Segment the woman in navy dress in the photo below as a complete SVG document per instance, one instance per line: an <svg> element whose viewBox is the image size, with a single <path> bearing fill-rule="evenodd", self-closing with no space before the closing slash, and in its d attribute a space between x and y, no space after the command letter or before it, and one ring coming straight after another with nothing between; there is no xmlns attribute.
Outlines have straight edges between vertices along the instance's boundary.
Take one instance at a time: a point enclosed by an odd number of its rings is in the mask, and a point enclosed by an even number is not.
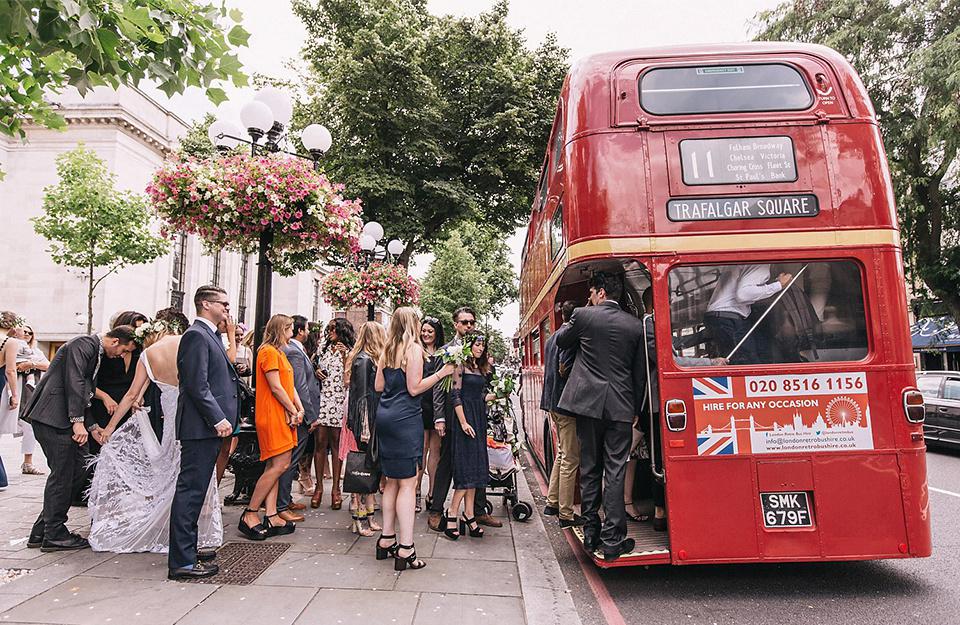
<svg viewBox="0 0 960 625"><path fill-rule="evenodd" d="M457 418L450 429L454 492L450 509L446 513L445 536L453 540L457 539L461 533L468 533L472 537L483 537L483 530L473 518L466 515L473 512L476 489L486 487L489 479L489 468L486 439L487 425L485 401L496 397L487 392L487 376L490 372L485 337L477 334L465 337L464 343L471 352L465 365L458 365L455 370L451 395L455 413ZM464 512L457 522L461 501L464 505Z"/></svg>
<svg viewBox="0 0 960 625"><path fill-rule="evenodd" d="M413 542L416 486L417 476L423 460L423 427L420 394L430 389L442 378L453 373L453 365L445 365L436 373L423 377L424 354L419 342L420 320L413 308L403 307L395 311L389 326L387 341L379 362L374 389L381 393L376 415L376 431L382 472L388 479L382 498L383 532L377 542L377 559L384 559L393 554L395 561L395 570L424 568L425 563L417 558ZM395 539L399 531L399 542Z"/></svg>

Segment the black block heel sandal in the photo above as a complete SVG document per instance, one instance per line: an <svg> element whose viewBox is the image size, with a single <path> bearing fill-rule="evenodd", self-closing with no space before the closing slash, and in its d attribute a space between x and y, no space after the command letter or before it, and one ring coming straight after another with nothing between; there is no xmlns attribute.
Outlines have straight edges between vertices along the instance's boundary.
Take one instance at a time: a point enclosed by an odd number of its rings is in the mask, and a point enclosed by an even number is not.
<svg viewBox="0 0 960 625"><path fill-rule="evenodd" d="M395 571L402 571L408 568L415 570L424 568L427 564L423 561L418 559L413 545L398 545L398 549L395 553ZM412 550L408 556L404 557L399 555L399 550L408 549Z"/></svg>
<svg viewBox="0 0 960 625"><path fill-rule="evenodd" d="M383 560L389 558L387 557L395 556L398 548L398 544L396 540L390 545L386 547L381 546L381 541L385 539L395 539L395 534L393 535L382 535L377 539L376 552L376 560Z"/></svg>
<svg viewBox="0 0 960 625"><path fill-rule="evenodd" d="M238 530L248 539L256 541L261 541L266 539L266 531L262 523L259 523L251 528L245 521L243 515L246 513L255 513L259 511L246 508L241 515L238 526Z"/></svg>
<svg viewBox="0 0 960 625"><path fill-rule="evenodd" d="M464 514L459 520L460 530L461 534L469 533L470 536L476 538L482 538L484 535L484 530L479 525L474 518L466 518ZM476 528L470 528L471 524Z"/></svg>

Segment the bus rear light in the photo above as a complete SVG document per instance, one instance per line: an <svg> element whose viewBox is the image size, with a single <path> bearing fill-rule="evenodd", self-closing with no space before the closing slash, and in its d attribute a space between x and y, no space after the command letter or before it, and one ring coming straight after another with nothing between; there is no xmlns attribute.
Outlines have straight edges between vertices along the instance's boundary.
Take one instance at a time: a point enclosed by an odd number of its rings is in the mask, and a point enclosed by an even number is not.
<svg viewBox="0 0 960 625"><path fill-rule="evenodd" d="M682 400L676 399L671 399L666 402L665 409L666 424L669 430L676 432L683 431L686 426L687 416L685 404Z"/></svg>
<svg viewBox="0 0 960 625"><path fill-rule="evenodd" d="M919 424L924 422L924 414L925 410L923 396L918 390L908 390L904 392L903 406L906 418L909 422Z"/></svg>

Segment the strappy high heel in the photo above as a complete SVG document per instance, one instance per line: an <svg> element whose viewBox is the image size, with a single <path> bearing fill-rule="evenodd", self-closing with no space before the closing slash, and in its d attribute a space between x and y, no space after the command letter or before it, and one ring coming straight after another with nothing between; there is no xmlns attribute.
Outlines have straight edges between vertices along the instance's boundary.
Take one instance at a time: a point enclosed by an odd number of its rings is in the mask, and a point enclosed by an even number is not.
<svg viewBox="0 0 960 625"><path fill-rule="evenodd" d="M287 521L282 525L275 525L268 519L275 517L280 518L279 513L271 515L267 515L264 520L264 523L266 527L266 532L265 536L270 537L280 535L286 535L294 533L296 526L294 522Z"/></svg>
<svg viewBox="0 0 960 625"><path fill-rule="evenodd" d="M383 560L389 558L387 557L395 556L398 549L398 544L395 539L392 544L386 547L381 546L381 541L385 539L394 539L396 538L395 534L391 535L385 535L381 534L377 541L376 550L376 560Z"/></svg>
<svg viewBox="0 0 960 625"><path fill-rule="evenodd" d="M238 526L238 530L248 539L256 541L261 541L267 539L266 531L262 523L258 523L252 527L245 522L243 515L247 513L257 513L258 511L246 508L241 515Z"/></svg>
<svg viewBox="0 0 960 625"><path fill-rule="evenodd" d="M357 516L354 513L351 531L354 533L366 537L371 536L375 533L371 528L364 526L363 521L367 518L365 515L361 516Z"/></svg>
<svg viewBox="0 0 960 625"><path fill-rule="evenodd" d="M367 513L365 517L369 528L374 532L381 531L382 527L375 521L375 514L373 509L365 508Z"/></svg>
<svg viewBox="0 0 960 625"><path fill-rule="evenodd" d="M469 533L470 536L476 538L482 538L484 535L484 530L479 525L474 518L468 518L464 515L459 520L459 526L461 534ZM471 525L477 526L471 529Z"/></svg>
<svg viewBox="0 0 960 625"><path fill-rule="evenodd" d="M458 540L460 535L457 524L457 518L449 516L449 511L445 511L443 533L449 540ZM450 523L454 523L454 526L451 530Z"/></svg>
<svg viewBox="0 0 960 625"><path fill-rule="evenodd" d="M395 571L402 571L408 568L415 570L424 568L427 564L422 560L418 560L414 545L398 545L398 548L395 554ZM400 556L398 551L402 549L409 549L413 551L407 556Z"/></svg>
<svg viewBox="0 0 960 625"><path fill-rule="evenodd" d="M311 507L315 509L320 507L321 503L323 494L323 484L318 480L312 497L311 498Z"/></svg>

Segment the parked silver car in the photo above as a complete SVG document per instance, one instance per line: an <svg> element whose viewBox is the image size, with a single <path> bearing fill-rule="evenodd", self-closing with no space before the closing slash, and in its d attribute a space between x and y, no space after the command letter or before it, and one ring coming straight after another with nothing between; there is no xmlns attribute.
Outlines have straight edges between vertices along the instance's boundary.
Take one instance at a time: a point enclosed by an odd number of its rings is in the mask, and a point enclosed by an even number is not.
<svg viewBox="0 0 960 625"><path fill-rule="evenodd" d="M925 408L924 437L929 442L960 447L960 372L952 371L926 371L917 373L917 386L924 398Z"/></svg>

